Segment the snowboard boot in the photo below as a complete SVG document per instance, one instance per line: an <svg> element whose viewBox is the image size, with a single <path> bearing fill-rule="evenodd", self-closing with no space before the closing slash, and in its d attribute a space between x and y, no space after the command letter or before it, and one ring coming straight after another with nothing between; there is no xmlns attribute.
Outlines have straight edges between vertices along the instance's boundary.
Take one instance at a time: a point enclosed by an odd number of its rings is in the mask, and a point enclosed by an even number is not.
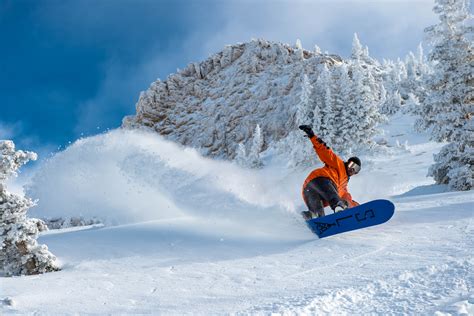
<svg viewBox="0 0 474 316"><path fill-rule="evenodd" d="M309 211L303 211L302 213L301 211L301 216L303 216L304 220L307 221L308 221L314 218L318 218L319 217L318 214L314 214L313 212Z"/></svg>
<svg viewBox="0 0 474 316"><path fill-rule="evenodd" d="M344 210L348 208L348 203L345 201L342 200L338 202L334 209L334 213L336 213Z"/></svg>
<svg viewBox="0 0 474 316"><path fill-rule="evenodd" d="M304 211L300 213L306 221L310 220L314 218L318 218L324 216L324 213L320 214L318 213L314 213L310 211Z"/></svg>
<svg viewBox="0 0 474 316"><path fill-rule="evenodd" d="M313 214L309 211L305 211L301 212L301 214L305 221L311 220L313 218Z"/></svg>

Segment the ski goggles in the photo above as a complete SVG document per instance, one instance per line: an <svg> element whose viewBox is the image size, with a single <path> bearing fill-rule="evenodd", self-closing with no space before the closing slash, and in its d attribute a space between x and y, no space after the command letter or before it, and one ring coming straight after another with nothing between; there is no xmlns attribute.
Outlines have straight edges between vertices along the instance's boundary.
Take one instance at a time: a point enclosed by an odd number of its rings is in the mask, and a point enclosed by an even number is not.
<svg viewBox="0 0 474 316"><path fill-rule="evenodd" d="M356 174L360 172L361 168L361 166L360 166L354 162L352 161L351 160L348 164L348 169L352 169L352 171Z"/></svg>

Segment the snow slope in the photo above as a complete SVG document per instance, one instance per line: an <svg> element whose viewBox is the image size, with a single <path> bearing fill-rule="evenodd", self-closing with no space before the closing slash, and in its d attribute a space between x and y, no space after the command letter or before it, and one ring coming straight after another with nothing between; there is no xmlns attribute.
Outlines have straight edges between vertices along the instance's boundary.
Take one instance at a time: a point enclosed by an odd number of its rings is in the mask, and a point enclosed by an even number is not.
<svg viewBox="0 0 474 316"><path fill-rule="evenodd" d="M197 152L168 143L158 136L137 131L116 131L79 141L54 157L37 172L28 192L41 201L32 213L36 216L70 216L79 214L106 219L106 225L46 232L40 239L63 263L63 271L43 275L0 279L0 314L29 313L67 314L74 313L112 314L121 313L196 314L405 314L474 315L473 265L474 197L472 192L446 192L425 176L433 154L442 146L406 132L411 122L404 117L398 117L387 127L385 136L390 144L403 144L378 155L362 155L364 166L362 173L351 180L349 188L360 203L375 198L389 198L397 205L394 217L386 224L319 240L306 228L298 213L303 207L300 196L300 186L308 171L288 170L276 159L261 171L243 170L229 163L202 158Z"/></svg>

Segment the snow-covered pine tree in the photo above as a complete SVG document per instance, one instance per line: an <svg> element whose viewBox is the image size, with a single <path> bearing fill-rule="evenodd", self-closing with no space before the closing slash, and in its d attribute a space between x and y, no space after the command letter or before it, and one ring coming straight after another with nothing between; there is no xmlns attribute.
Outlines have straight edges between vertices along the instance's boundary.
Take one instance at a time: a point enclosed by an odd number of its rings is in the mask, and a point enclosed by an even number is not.
<svg viewBox="0 0 474 316"><path fill-rule="evenodd" d="M353 120L354 110L353 105L350 99L351 95L351 82L349 77L347 64L343 62L343 64L335 68L335 74L336 83L335 88L334 103L332 108L334 113L335 120L332 124L332 127L334 138L330 140L331 146L340 153L345 153L349 152L353 141L352 132L357 127L355 122Z"/></svg>
<svg viewBox="0 0 474 316"><path fill-rule="evenodd" d="M332 125L335 121L334 116L333 106L334 102L333 83L332 85L333 80L332 75L329 79L326 89L324 97L324 104L321 110L322 121L319 135L323 138L329 142L334 137L333 132Z"/></svg>
<svg viewBox="0 0 474 316"><path fill-rule="evenodd" d="M379 107L379 111L381 111L381 109L387 101L388 100L388 96L387 91L383 83L381 83L380 88L380 92Z"/></svg>
<svg viewBox="0 0 474 316"><path fill-rule="evenodd" d="M379 100L380 112L385 115L392 115L398 112L405 99L407 99L409 94L414 92L416 90L409 82L405 63L399 59L397 62L389 61L384 61L382 68L383 70L383 85L386 90L386 96L385 100ZM414 64L410 66L410 71L416 71L418 65Z"/></svg>
<svg viewBox="0 0 474 316"><path fill-rule="evenodd" d="M387 95L383 103L381 103L380 112L385 115L392 115L398 112L401 107L402 99L400 94L398 90L396 90Z"/></svg>
<svg viewBox="0 0 474 316"><path fill-rule="evenodd" d="M422 43L420 43L417 50L417 59L418 81L417 90L413 92L421 104L423 103L426 96L425 79L431 74L432 70L431 64L427 60L425 56Z"/></svg>
<svg viewBox="0 0 474 316"><path fill-rule="evenodd" d="M299 130L295 130L290 132L286 139L287 145L286 151L289 157L289 166L294 167L294 166L311 164L313 160L312 147L308 146L308 142ZM308 124L313 125L314 119L315 103L311 98L314 87L310 82L308 77L305 73L302 78L302 88L300 97L300 101L297 106L295 119L296 123L296 126Z"/></svg>
<svg viewBox="0 0 474 316"><path fill-rule="evenodd" d="M331 74L326 64L323 64L322 68L319 75L315 89L315 95L317 96L314 103L313 116L314 119L313 124L313 129L319 136L324 137L328 134L328 130L331 128L328 124L328 118L330 114L332 105L332 98L330 90L331 78Z"/></svg>
<svg viewBox="0 0 474 316"><path fill-rule="evenodd" d="M385 100L381 100L380 105L380 110L383 114L386 109L387 103L394 91L398 91L400 82L400 80L395 70L395 65L393 61L384 59L382 66L382 84L385 90Z"/></svg>
<svg viewBox="0 0 474 316"><path fill-rule="evenodd" d="M311 99L311 95L312 93L313 87L310 82L308 76L304 73L302 80L302 86L300 98L300 101L297 106L296 115L296 121L297 125L305 124L313 122L314 109L312 105L313 103Z"/></svg>
<svg viewBox="0 0 474 316"><path fill-rule="evenodd" d="M321 130L324 132L319 134L329 146L332 147L337 143L337 132L336 127L339 122L340 109L336 109L336 100L340 91L339 78L339 72L334 67L330 72L330 76L327 83L327 87L325 95L325 102L324 106L322 110L323 114L323 118L324 128Z"/></svg>
<svg viewBox="0 0 474 316"><path fill-rule="evenodd" d="M413 52L409 52L405 59L405 65L407 72L407 81L410 82L415 82L419 75L417 60Z"/></svg>
<svg viewBox="0 0 474 316"><path fill-rule="evenodd" d="M424 115L421 121L428 127L432 126L432 139L439 141L449 141L435 157L435 163L430 169L428 175L433 177L437 183L446 184L452 189L459 190L469 190L473 188L474 176L474 125L473 121L474 113L474 53L472 45L474 31L468 0L437 0L433 11L439 15L440 22L424 30L433 47L429 54L429 60L434 63L434 69L426 81L427 96L423 105Z"/></svg>
<svg viewBox="0 0 474 316"><path fill-rule="evenodd" d="M420 42L417 49L417 62L420 67L421 68L426 67L426 62L424 54L423 44ZM422 70L421 72L423 72Z"/></svg>
<svg viewBox="0 0 474 316"><path fill-rule="evenodd" d="M442 147L441 151L434 156L435 164L430 167L428 175L433 177L437 184L447 184L450 190L455 190L466 191L474 188L474 123L472 118L467 125L464 133L460 135L460 138Z"/></svg>
<svg viewBox="0 0 474 316"><path fill-rule="evenodd" d="M406 99L405 104L403 108L403 113L412 113L417 114L420 110L421 109L420 102L418 98L415 94L411 93L410 93L407 100ZM415 130L417 130L416 127L415 125Z"/></svg>
<svg viewBox="0 0 474 316"><path fill-rule="evenodd" d="M28 209L35 204L30 199L8 192L6 189L5 181L9 178L16 175L16 171L24 164L30 160L35 160L37 156L33 152L15 151L15 147L13 141L0 141L0 244L2 248L0 254L0 272L6 276L23 275L30 275L54 271L58 271L59 269L55 256L49 252L47 246L38 244L36 240L38 237L39 232L47 229L46 225L40 220L27 218L26 214Z"/></svg>
<svg viewBox="0 0 474 316"><path fill-rule="evenodd" d="M354 33L353 38L351 54L351 59L356 60L361 60L363 55L363 49L359 39L357 33Z"/></svg>
<svg viewBox="0 0 474 316"><path fill-rule="evenodd" d="M474 58L472 45L473 27L468 25L468 20L472 20L469 10L469 0L437 0L433 11L439 15L440 23L425 29L426 38L432 43L432 49L428 55L428 59L433 63L434 70L427 78L425 84L427 91L427 96L423 104L423 116L421 122L425 128L432 127L432 139L439 141L458 139L473 112L472 104L474 99L473 90L474 84L473 80L474 66L473 62Z"/></svg>
<svg viewBox="0 0 474 316"><path fill-rule="evenodd" d="M369 54L369 50L368 46L365 46L363 50L363 55L362 55L364 60L368 61L370 58Z"/></svg>
<svg viewBox="0 0 474 316"><path fill-rule="evenodd" d="M400 59L398 59L396 65L399 81L400 79L398 90L403 100L407 99L408 95L412 90L411 91L411 87L406 84L408 81L408 74L406 66L404 62Z"/></svg>
<svg viewBox="0 0 474 316"><path fill-rule="evenodd" d="M378 133L377 125L385 120L385 116L380 113L378 105L379 99L374 78L371 72L365 70L359 62L356 59L351 65L352 80L351 95L352 105L350 109L353 123L353 126L350 132L353 144L363 146L371 144L372 138L374 136Z"/></svg>
<svg viewBox="0 0 474 316"><path fill-rule="evenodd" d="M303 48L302 43L300 39L297 39L295 45L295 49L302 50L303 50Z"/></svg>
<svg viewBox="0 0 474 316"><path fill-rule="evenodd" d="M358 37L357 33L354 33L352 45L351 56L351 60L353 61L357 60L368 67L366 68L372 68L375 64L379 63L374 59L369 56L369 50L368 46L363 47Z"/></svg>
<svg viewBox="0 0 474 316"><path fill-rule="evenodd" d="M295 44L295 52L298 57L298 59L303 60L304 58L304 52L300 38L299 40L298 38Z"/></svg>
<svg viewBox="0 0 474 316"><path fill-rule="evenodd" d="M320 47L317 45L316 44L314 50L315 54L320 55L322 54Z"/></svg>
<svg viewBox="0 0 474 316"><path fill-rule="evenodd" d="M400 70L406 69L406 78L401 78L400 87L399 89L401 98L401 104L403 105L408 102L410 95L414 95L418 101L423 102L426 93L424 85L424 81L426 77L429 73L429 67L424 58L422 45L420 44L418 47L418 52L417 56L411 52L406 56L404 66ZM404 108L406 109L411 109L416 110L414 107ZM401 75L403 76L403 72Z"/></svg>
<svg viewBox="0 0 474 316"><path fill-rule="evenodd" d="M261 152L263 151L264 141L260 126L259 127L258 123L254 131L252 145L249 152L247 159L248 163L248 166L252 168L259 168L263 166L263 164L261 158Z"/></svg>
<svg viewBox="0 0 474 316"><path fill-rule="evenodd" d="M238 146L235 158L234 158L236 162L238 165L246 167L247 165L247 151L244 143L239 143Z"/></svg>

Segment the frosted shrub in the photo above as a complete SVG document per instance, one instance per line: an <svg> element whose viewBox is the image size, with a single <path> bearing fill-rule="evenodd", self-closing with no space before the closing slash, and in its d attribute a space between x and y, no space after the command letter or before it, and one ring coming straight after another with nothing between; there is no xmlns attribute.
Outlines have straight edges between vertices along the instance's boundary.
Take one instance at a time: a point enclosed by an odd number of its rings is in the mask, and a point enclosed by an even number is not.
<svg viewBox="0 0 474 316"><path fill-rule="evenodd" d="M29 275L42 273L59 270L55 256L49 252L47 246L38 244L36 240L40 232L48 229L42 220L36 219L29 219L26 215L27 210L34 205L32 200L6 191L5 181L12 176L16 176L16 172L20 166L31 160L36 160L37 155L31 152L15 151L15 147L13 141L0 141L0 243L1 247L0 258L0 272L7 276L20 275Z"/></svg>
<svg viewBox="0 0 474 316"><path fill-rule="evenodd" d="M440 184L447 184L450 189L463 191L474 188L474 127L472 124L470 129L457 141L445 145L440 152L434 156L435 164L431 166L428 175L434 177L435 181Z"/></svg>

